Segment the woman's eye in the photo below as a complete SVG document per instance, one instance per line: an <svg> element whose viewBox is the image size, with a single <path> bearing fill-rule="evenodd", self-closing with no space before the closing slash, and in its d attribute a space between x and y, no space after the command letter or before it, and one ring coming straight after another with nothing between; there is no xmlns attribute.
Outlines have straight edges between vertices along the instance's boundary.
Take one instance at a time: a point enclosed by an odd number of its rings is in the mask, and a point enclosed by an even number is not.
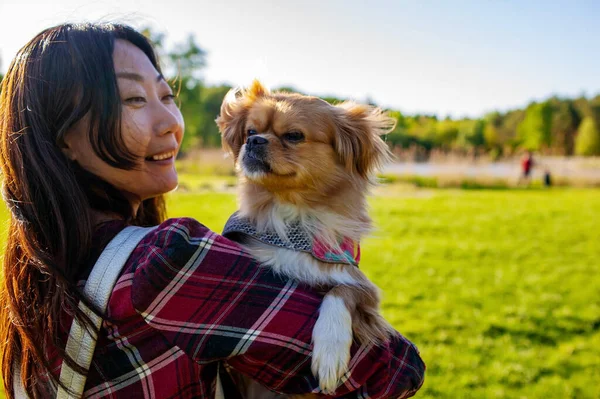
<svg viewBox="0 0 600 399"><path fill-rule="evenodd" d="M283 136L285 140L296 143L303 141L305 138L304 134L300 132L289 132L283 135Z"/></svg>
<svg viewBox="0 0 600 399"><path fill-rule="evenodd" d="M130 97L125 100L126 103L142 103L146 101L144 97L134 96L135 97Z"/></svg>
<svg viewBox="0 0 600 399"><path fill-rule="evenodd" d="M169 103L175 102L175 98L178 98L173 94L169 94L163 97L163 101Z"/></svg>
<svg viewBox="0 0 600 399"><path fill-rule="evenodd" d="M257 131L254 129L248 129L247 131L247 135L250 136L257 134Z"/></svg>

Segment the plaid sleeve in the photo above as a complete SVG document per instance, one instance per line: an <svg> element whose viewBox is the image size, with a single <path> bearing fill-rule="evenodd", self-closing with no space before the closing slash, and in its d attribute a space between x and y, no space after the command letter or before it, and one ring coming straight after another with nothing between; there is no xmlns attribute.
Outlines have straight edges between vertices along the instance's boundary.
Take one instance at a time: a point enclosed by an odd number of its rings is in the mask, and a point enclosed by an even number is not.
<svg viewBox="0 0 600 399"><path fill-rule="evenodd" d="M211 231L193 219L182 218L165 221L151 236L152 244L143 246L145 253L136 269L132 289L132 298L135 308L150 326L158 330L174 345L180 348L200 365L225 359L229 365L277 392L298 394L318 391L318 384L311 372L311 335L321 301L322 295L297 282L280 278L258 264L235 243ZM399 334L383 347L353 346L350 370L343 384L336 392L337 397L399 398L412 396L422 384L424 376L424 365L415 346Z"/></svg>

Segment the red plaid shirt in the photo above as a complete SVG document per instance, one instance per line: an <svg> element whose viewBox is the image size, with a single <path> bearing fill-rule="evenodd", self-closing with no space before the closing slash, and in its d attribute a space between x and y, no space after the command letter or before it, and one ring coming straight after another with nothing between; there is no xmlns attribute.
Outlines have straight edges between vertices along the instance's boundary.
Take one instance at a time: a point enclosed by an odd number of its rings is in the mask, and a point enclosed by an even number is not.
<svg viewBox="0 0 600 399"><path fill-rule="evenodd" d="M318 384L311 372L311 336L323 295L307 286L275 276L266 268L261 267L235 243L213 232L192 218L168 219L142 240L127 262L110 298L107 314L109 320L103 323L85 390L85 398L214 398L217 370L223 362L275 391L285 393L301 393L318 392ZM388 345L381 347L353 346L349 372L336 392L336 397L353 398L402 398L411 396L422 386L425 367L415 346L399 334ZM89 266L81 278L86 279L97 257L109 240L125 226L119 222L110 222L96 233L97 246L91 256ZM235 388L220 368L227 399L238 397Z"/></svg>

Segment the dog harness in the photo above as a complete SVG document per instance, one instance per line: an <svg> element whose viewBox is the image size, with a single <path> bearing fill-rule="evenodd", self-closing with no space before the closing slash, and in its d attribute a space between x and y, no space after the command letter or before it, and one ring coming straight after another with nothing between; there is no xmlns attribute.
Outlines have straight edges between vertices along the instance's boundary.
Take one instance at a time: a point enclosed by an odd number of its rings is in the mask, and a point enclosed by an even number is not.
<svg viewBox="0 0 600 399"><path fill-rule="evenodd" d="M269 230L262 232L257 231L256 227L247 219L239 215L239 212L235 212L229 219L226 224L223 231L223 236L230 238L234 234L243 234L266 244L278 247L292 250L305 252L311 255L318 260L330 263L347 264L352 265L357 267L360 260L360 247L359 243L347 237L341 237L338 241L338 248L331 248L323 242L313 237L304 230L298 222L287 225L287 239L281 237L275 231Z"/></svg>

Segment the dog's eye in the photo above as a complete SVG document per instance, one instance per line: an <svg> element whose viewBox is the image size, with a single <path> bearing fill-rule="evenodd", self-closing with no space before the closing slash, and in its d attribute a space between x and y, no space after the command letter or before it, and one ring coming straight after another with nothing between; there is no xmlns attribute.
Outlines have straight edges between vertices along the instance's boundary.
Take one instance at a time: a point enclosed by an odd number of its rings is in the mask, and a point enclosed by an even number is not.
<svg viewBox="0 0 600 399"><path fill-rule="evenodd" d="M303 141L305 137L303 133L294 131L292 132L284 133L283 138L286 140L291 142L296 143Z"/></svg>
<svg viewBox="0 0 600 399"><path fill-rule="evenodd" d="M248 129L247 131L247 135L250 136L257 134L257 131L254 129Z"/></svg>

